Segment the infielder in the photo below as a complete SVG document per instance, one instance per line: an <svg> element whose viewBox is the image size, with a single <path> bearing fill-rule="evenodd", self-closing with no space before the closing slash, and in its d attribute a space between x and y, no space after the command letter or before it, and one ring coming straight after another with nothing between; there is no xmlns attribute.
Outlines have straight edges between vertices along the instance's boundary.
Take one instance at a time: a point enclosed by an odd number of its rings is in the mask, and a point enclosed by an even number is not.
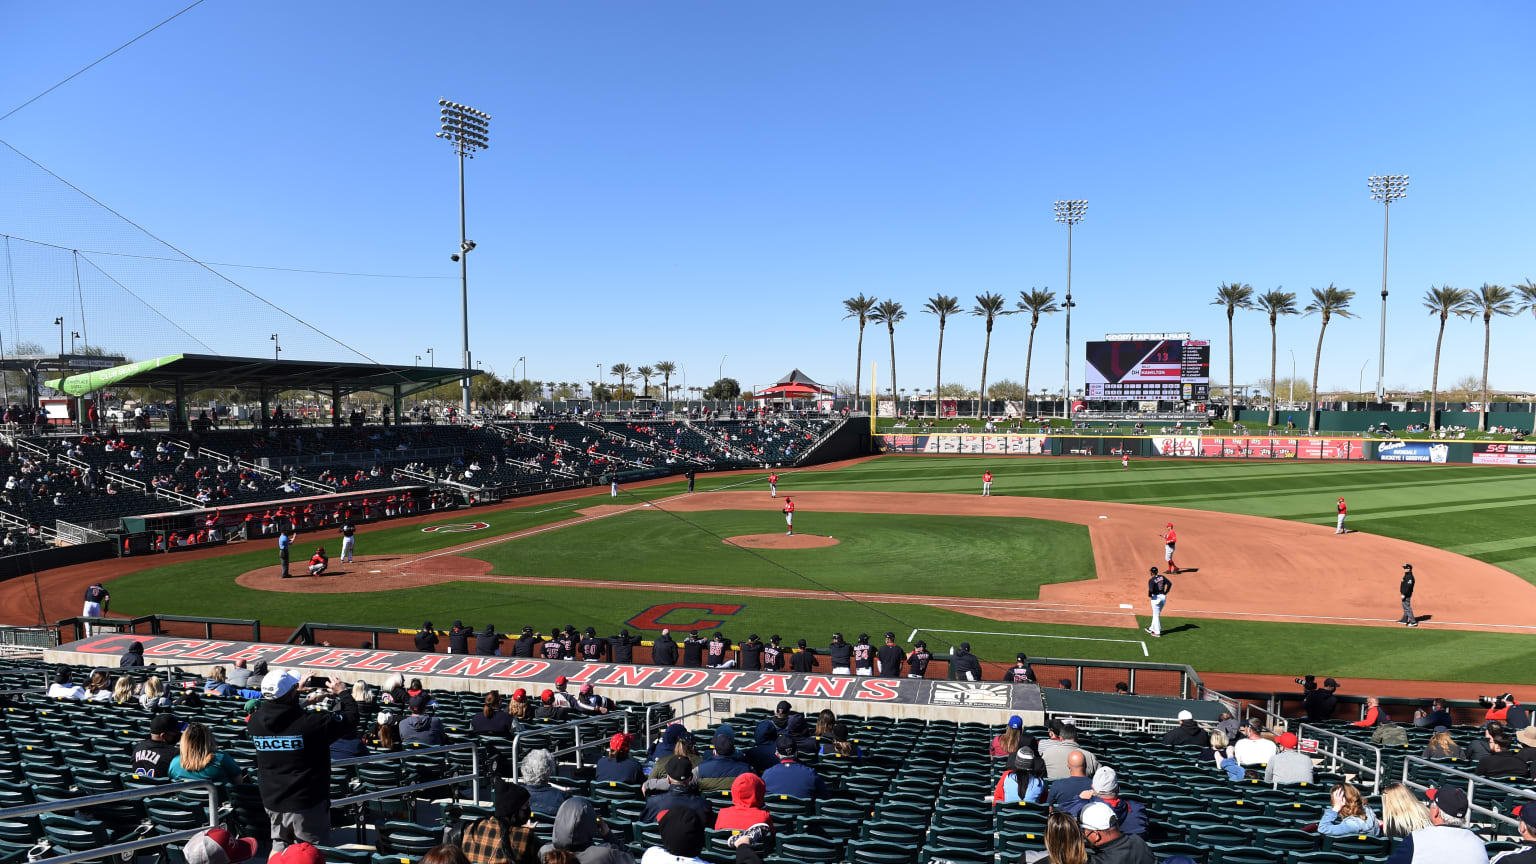
<svg viewBox="0 0 1536 864"><path fill-rule="evenodd" d="M771 472L768 478L770 486L771 498L777 498L777 488L778 476L776 472Z"/></svg>
<svg viewBox="0 0 1536 864"><path fill-rule="evenodd" d="M1337 511L1336 534L1346 534L1345 524L1347 509L1344 497L1339 497L1337 503Z"/></svg>
<svg viewBox="0 0 1536 864"><path fill-rule="evenodd" d="M355 526L350 519L345 519L338 532L342 535L341 563L354 563L354 548Z"/></svg>
<svg viewBox="0 0 1536 864"><path fill-rule="evenodd" d="M1415 585L1415 577L1411 564L1404 564L1400 590L1403 616L1399 621L1409 627L1418 627L1418 622L1412 608L1411 601Z"/></svg>
<svg viewBox="0 0 1536 864"><path fill-rule="evenodd" d="M1165 533L1159 535L1165 544L1165 561L1168 574L1176 574L1180 572L1174 560L1176 541L1176 534L1173 523L1167 523Z"/></svg>
<svg viewBox="0 0 1536 864"><path fill-rule="evenodd" d="M985 497L990 497L990 491L993 480L993 475L990 470L986 470L983 475L983 490L982 495Z"/></svg>
<svg viewBox="0 0 1536 864"><path fill-rule="evenodd" d="M1171 582L1166 576L1159 573L1158 568L1152 566L1150 570L1151 576L1148 581L1148 592L1152 613L1151 625L1145 631L1157 638L1161 636L1161 613L1167 601L1167 596L1173 586Z"/></svg>
<svg viewBox="0 0 1536 864"><path fill-rule="evenodd" d="M795 506L791 498L786 498L786 503L783 508L783 512L785 515L787 529L786 536L791 536L793 533L792 520Z"/></svg>
<svg viewBox="0 0 1536 864"><path fill-rule="evenodd" d="M1128 460L1128 453L1122 451L1122 468L1128 470L1129 465Z"/></svg>
<svg viewBox="0 0 1536 864"><path fill-rule="evenodd" d="M618 485L616 475L616 473L610 475L610 494L611 498L618 498Z"/></svg>
<svg viewBox="0 0 1536 864"><path fill-rule="evenodd" d="M102 617L110 601L110 595L101 583L96 583L87 588L84 594L82 617L89 618L97 618ZM91 624L88 620L84 626L86 638L92 635Z"/></svg>

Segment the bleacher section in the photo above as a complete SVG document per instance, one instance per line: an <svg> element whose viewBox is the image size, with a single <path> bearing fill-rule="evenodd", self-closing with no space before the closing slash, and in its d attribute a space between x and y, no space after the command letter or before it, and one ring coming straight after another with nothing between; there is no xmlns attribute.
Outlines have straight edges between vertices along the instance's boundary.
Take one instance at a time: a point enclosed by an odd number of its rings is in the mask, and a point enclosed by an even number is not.
<svg viewBox="0 0 1536 864"><path fill-rule="evenodd" d="M822 801L770 794L764 806L773 815L775 834L759 848L768 864L930 864L1008 864L1043 848L1048 807L1035 803L994 805L989 801L1006 761L990 757L991 740L1003 730L986 724L850 715L836 718L848 724L861 756L804 755L830 789ZM1084 731L1078 742L1118 775L1120 796L1144 804L1149 825L1143 836L1159 860L1182 854L1204 864L1341 864L1384 861L1398 841L1361 835L1325 836L1308 829L1329 806L1330 784L1348 779L1361 786L1378 817L1382 811L1370 778L1360 778L1322 752L1313 783L1275 787L1251 776L1235 782L1194 748L1162 744L1156 731ZM135 701L125 705L48 700L28 695L0 711L0 808L162 783L132 774L133 746L146 738L151 714ZM664 707L645 730L646 705L619 703L616 711L583 728L579 768L575 728L544 720L517 726L521 739L473 733L468 720L480 707L480 694L429 690L450 744L473 742L484 775L537 747L563 753L555 785L590 799L611 834L609 842L639 856L660 840L657 825L640 821L645 801L638 786L593 781L592 766L609 735L625 727L641 737L632 750L641 760L671 714ZM489 801L466 803L467 783L347 808L333 813L333 841L348 847L324 849L327 862L413 864L441 838L445 823L487 815ZM82 831L100 847L150 823L163 834L195 818L196 798L168 798L98 807L90 812L0 822L0 859L45 837L67 850ZM244 834L264 839L268 826L254 782L257 755L246 733L245 697L203 697L201 704L174 707L177 718L209 725L219 745L247 774L246 782L225 790L227 820ZM403 760L332 768L332 799L470 771L469 752L411 756ZM731 726L739 755L760 742L754 731L771 716L765 708L687 723L698 753L708 756L721 723ZM50 669L25 661L0 661L0 672L15 688L42 687ZM734 862L728 831L711 831L703 858L713 864ZM1477 788L1473 803L1504 814L1514 802L1507 792ZM401 710L374 702L360 706L359 736L367 740L379 709ZM1430 769L1409 773L1410 782L1435 786L1447 778ZM1508 837L1509 831L1473 814L1486 836ZM549 842L553 820L536 814L535 833ZM1411 730L1407 751L1417 753L1428 730ZM716 811L730 804L729 792L704 796ZM1466 744L1481 734L1475 726L1451 730ZM1501 838L1488 844L1490 854L1515 845ZM795 704L814 725L816 704ZM76 668L76 682L87 680L91 669ZM1025 729L1045 743L1046 729ZM160 672L132 671L135 681Z"/></svg>

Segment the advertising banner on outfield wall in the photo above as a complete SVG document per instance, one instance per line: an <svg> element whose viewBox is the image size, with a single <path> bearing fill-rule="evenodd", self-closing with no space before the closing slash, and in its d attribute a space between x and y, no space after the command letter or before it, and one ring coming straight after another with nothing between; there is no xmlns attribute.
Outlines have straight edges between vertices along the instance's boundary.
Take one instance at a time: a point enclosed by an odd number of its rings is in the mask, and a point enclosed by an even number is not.
<svg viewBox="0 0 1536 864"><path fill-rule="evenodd" d="M878 437L880 451L890 453L982 455L1039 455L1049 452L1046 435L1012 435L994 434L990 435L946 434L883 434Z"/></svg>
<svg viewBox="0 0 1536 864"><path fill-rule="evenodd" d="M601 696L624 690L628 698L664 699L683 693L845 700L891 705L910 704L1022 711L1041 710L1040 689L1034 685L785 673L546 660L526 658L308 646L113 634L70 643L51 650L57 653L87 655L94 659L115 661L135 642L143 642L146 664L201 664L264 660L273 668L292 668L354 680L361 678L378 683L392 673L425 679L429 687L460 686L470 680L489 685L512 681L529 689L554 687L557 677L565 676L572 691L591 683Z"/></svg>
<svg viewBox="0 0 1536 864"><path fill-rule="evenodd" d="M1520 465L1536 465L1536 443L1479 443L1473 445L1472 463L1477 464Z"/></svg>
<svg viewBox="0 0 1536 864"><path fill-rule="evenodd" d="M1404 462L1446 464L1448 460L1449 444L1421 441L1385 441L1378 444L1378 460L1386 462Z"/></svg>
<svg viewBox="0 0 1536 864"><path fill-rule="evenodd" d="M1366 442L1353 439L1186 436L1153 438L1154 453L1164 456L1212 458L1345 460L1365 460Z"/></svg>

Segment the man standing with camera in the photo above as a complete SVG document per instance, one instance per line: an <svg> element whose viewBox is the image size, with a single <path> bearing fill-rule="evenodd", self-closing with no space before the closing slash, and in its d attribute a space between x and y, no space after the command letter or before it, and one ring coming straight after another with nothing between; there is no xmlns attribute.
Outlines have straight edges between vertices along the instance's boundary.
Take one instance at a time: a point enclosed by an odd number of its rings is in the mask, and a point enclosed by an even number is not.
<svg viewBox="0 0 1536 864"><path fill-rule="evenodd" d="M262 703L249 719L248 732L255 746L260 794L271 823L272 850L277 853L291 843L305 842L317 845L330 845L329 793L331 764L330 744L358 725L357 705L341 681L331 678L302 697L298 674L290 670L274 669L262 679ZM318 711L306 710L307 704L324 700Z"/></svg>

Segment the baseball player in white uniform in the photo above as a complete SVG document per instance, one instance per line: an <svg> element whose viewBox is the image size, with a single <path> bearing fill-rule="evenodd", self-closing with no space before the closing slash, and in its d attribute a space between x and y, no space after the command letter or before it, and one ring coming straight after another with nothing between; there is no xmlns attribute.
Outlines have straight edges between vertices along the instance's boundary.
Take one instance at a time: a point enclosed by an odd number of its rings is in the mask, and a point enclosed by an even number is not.
<svg viewBox="0 0 1536 864"><path fill-rule="evenodd" d="M1152 566L1150 570L1151 576L1148 582L1148 593L1152 614L1151 624L1145 631L1157 638L1161 636L1161 613L1167 602L1167 594L1172 590L1172 583L1167 577L1159 573L1158 568Z"/></svg>
<svg viewBox="0 0 1536 864"><path fill-rule="evenodd" d="M1340 497L1337 501L1337 511L1336 534L1346 534L1345 523L1347 510L1344 497Z"/></svg>
<svg viewBox="0 0 1536 864"><path fill-rule="evenodd" d="M349 518L340 526L339 531L342 536L341 563L354 563L354 552L355 527Z"/></svg>

